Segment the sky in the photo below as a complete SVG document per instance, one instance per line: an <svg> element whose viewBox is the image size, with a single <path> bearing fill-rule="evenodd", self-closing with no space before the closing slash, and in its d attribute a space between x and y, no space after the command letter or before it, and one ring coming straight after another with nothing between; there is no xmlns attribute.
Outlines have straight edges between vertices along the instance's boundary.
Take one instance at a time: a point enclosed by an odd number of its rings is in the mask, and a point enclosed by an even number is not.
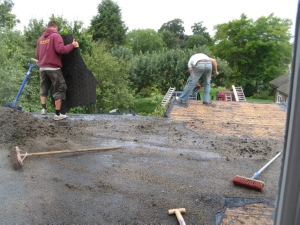
<svg viewBox="0 0 300 225"><path fill-rule="evenodd" d="M149 1L141 0L113 0L117 3L121 10L122 19L129 30L140 29L153 29L156 31L165 23L178 18L184 22L185 34L190 35L192 34L191 26L195 23L203 21L203 25L212 36L214 33L213 27L218 24L227 23L235 19L240 19L242 12L249 18L255 20L262 16L269 16L272 12L276 16L283 19L288 18L292 20L293 24L290 32L294 34L298 0L285 0L281 1L275 0L220 0L204 1L186 0L182 1L170 0L153 0ZM16 28L23 31L23 27L28 25L29 20L33 18L40 20L42 18L46 24L51 15L62 16L70 22L76 20L84 21L84 27L88 27L92 18L97 15L98 11L97 9L102 0L88 0L84 1L64 0L53 0L49 1L31 0L11 0L15 4L12 11L22 23Z"/></svg>

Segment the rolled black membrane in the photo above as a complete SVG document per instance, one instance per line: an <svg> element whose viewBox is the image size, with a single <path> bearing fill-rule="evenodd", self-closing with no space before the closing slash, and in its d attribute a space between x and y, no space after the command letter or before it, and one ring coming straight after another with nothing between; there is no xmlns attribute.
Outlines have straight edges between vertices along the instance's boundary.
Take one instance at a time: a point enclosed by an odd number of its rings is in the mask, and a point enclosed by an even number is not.
<svg viewBox="0 0 300 225"><path fill-rule="evenodd" d="M61 113L64 114L68 112L72 108L79 106L85 106L92 105L96 103L96 89L97 81L91 71L87 67L84 62L80 54L80 48L75 48L69 53L62 56L62 72L67 86L66 95L66 99L62 103L61 109ZM69 34L71 35L63 36L64 44L68 44L72 43L73 39L73 35ZM51 94L52 103L54 104L54 100ZM50 93L52 93L51 88Z"/></svg>

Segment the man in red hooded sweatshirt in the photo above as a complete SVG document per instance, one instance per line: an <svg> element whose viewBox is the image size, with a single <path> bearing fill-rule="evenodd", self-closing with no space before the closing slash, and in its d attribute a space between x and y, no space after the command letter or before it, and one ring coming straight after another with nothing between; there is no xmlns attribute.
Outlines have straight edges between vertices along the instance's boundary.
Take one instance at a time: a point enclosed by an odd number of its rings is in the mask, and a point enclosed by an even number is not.
<svg viewBox="0 0 300 225"><path fill-rule="evenodd" d="M62 54L66 54L70 52L75 48L79 48L79 44L74 39L71 44L65 45L62 38L58 33L58 26L56 21L50 21L46 29L43 34L38 40L36 52L37 59L39 60L40 76L40 96L42 107L41 115L46 115L47 113L46 100L51 84L53 88L52 95L55 102L55 106L56 112L54 116L54 120L61 120L66 118L67 116L60 113L62 102L66 97L66 91L67 87L61 70L62 66L61 58Z"/></svg>

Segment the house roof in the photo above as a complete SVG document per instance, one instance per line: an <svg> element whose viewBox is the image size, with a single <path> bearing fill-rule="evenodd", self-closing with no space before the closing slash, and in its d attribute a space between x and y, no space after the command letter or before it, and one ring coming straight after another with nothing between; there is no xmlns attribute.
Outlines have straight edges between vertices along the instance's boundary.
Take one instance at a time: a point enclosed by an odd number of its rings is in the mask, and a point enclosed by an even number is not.
<svg viewBox="0 0 300 225"><path fill-rule="evenodd" d="M289 83L290 77L290 73L287 73L287 74L280 76L273 80L269 82L271 85L277 88L279 88L284 85L288 83Z"/></svg>
<svg viewBox="0 0 300 225"><path fill-rule="evenodd" d="M286 74L281 76L269 82L272 86L276 87L278 92L287 96L288 96L289 92L289 87L290 73L288 73Z"/></svg>
<svg viewBox="0 0 300 225"><path fill-rule="evenodd" d="M289 92L289 87L290 83L289 82L285 84L280 86L280 87L277 88L277 91L287 96L288 96Z"/></svg>

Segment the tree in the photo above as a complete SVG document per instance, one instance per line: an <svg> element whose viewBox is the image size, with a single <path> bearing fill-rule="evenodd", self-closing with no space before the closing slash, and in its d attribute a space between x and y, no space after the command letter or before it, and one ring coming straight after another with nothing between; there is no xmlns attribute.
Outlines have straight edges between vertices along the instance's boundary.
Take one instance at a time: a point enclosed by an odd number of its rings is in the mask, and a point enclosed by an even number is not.
<svg viewBox="0 0 300 225"><path fill-rule="evenodd" d="M132 65L129 71L129 76L132 83L132 89L134 89L136 93L140 92L143 88L149 88L153 85L159 83L160 83L159 71L159 61L160 61L158 56L159 54L155 52L153 53L146 52L144 54L140 52L140 53L135 55L132 60Z"/></svg>
<svg viewBox="0 0 300 225"><path fill-rule="evenodd" d="M111 47L110 52L113 57L116 57L123 60L127 61L127 62L131 60L133 56L133 54L132 49L122 46L117 46L112 48Z"/></svg>
<svg viewBox="0 0 300 225"><path fill-rule="evenodd" d="M0 29L5 28L11 29L18 23L20 23L20 20L16 19L16 15L12 14L11 13L13 6L14 8L14 2L13 4L12 0L3 0L5 1L0 0Z"/></svg>
<svg viewBox="0 0 300 225"><path fill-rule="evenodd" d="M155 30L151 29L147 29L141 30L143 29L137 29L139 30L134 30L130 31L127 35L127 40L128 44L132 49L134 54L136 54L140 52L144 53L147 52L152 52L161 50L165 45L165 44L161 36Z"/></svg>
<svg viewBox="0 0 300 225"><path fill-rule="evenodd" d="M158 31L160 33L164 33L162 32L168 31L174 34L175 38L177 38L177 47L182 47L184 46L184 42L186 38L186 37L184 34L185 30L183 24L184 24L182 20L177 18L178 19L175 19L166 23L164 23ZM165 42L165 43L169 43L170 41L168 39L164 39L170 37L169 35L164 35L163 38ZM174 38L172 37L171 37L172 39ZM172 44L173 42L173 41L171 42Z"/></svg>
<svg viewBox="0 0 300 225"><path fill-rule="evenodd" d="M239 20L235 20L215 26L216 33L214 38L216 44L211 49L215 55L227 61L233 70L231 81L237 85L244 85L249 82L252 83L257 87L260 82L267 83L271 80L285 73L291 60L292 47L290 42L289 42L292 36L289 30L291 26L291 19L280 19L272 14L266 17L261 17L254 21L252 19L248 19L245 14L242 14Z"/></svg>
<svg viewBox="0 0 300 225"><path fill-rule="evenodd" d="M35 19L31 19L27 27L24 27L24 36L26 40L27 45L34 49L35 49L37 45L37 41L44 31L46 26L45 27L43 19L39 20Z"/></svg>
<svg viewBox="0 0 300 225"><path fill-rule="evenodd" d="M185 44L184 48L188 48L191 49L195 47L196 46L198 46L209 45L210 43L206 38L199 34L196 34L189 36L185 43Z"/></svg>
<svg viewBox="0 0 300 225"><path fill-rule="evenodd" d="M128 71L131 64L124 60L116 58L109 54L105 45L98 42L93 42L91 54L87 54L83 55L84 60L87 66L92 72L98 82L96 89L96 111L101 110L105 112L114 109L118 109L129 108L132 103L133 97L133 91L130 87L130 83L128 75Z"/></svg>
<svg viewBox="0 0 300 225"><path fill-rule="evenodd" d="M164 30L164 31L159 32L162 36L162 38L168 49L174 49L179 47L180 42L178 38L177 38L175 34L168 30Z"/></svg>
<svg viewBox="0 0 300 225"><path fill-rule="evenodd" d="M20 87L24 78L26 69L29 68L24 66L27 64L27 60L25 56L25 50L23 46L24 44L24 39L19 31L13 31L6 28L0 32L0 44L1 48L0 55L0 103L3 107L6 102L12 103L14 101ZM18 104L19 106L23 99L24 99L22 95L19 100Z"/></svg>
<svg viewBox="0 0 300 225"><path fill-rule="evenodd" d="M206 30L208 29L202 25L203 23L203 21L200 22L196 23L193 23L195 24L191 27L192 29L192 31L194 35L200 35L202 37L203 41L207 43L207 45L212 45L212 39L210 35ZM203 40L205 39L206 41Z"/></svg>
<svg viewBox="0 0 300 225"><path fill-rule="evenodd" d="M122 20L121 11L119 7L116 3L111 0L103 0L98 6L98 13L91 21L91 25L88 32L92 33L93 40L99 40L107 42L111 44L112 46L125 44L126 36L125 36L128 29Z"/></svg>
<svg viewBox="0 0 300 225"><path fill-rule="evenodd" d="M164 23L158 31L159 32L165 31L169 31L174 34L177 38L181 39L185 36L184 35L185 30L183 24L185 23L182 20L177 18L178 19L175 19L166 23Z"/></svg>

